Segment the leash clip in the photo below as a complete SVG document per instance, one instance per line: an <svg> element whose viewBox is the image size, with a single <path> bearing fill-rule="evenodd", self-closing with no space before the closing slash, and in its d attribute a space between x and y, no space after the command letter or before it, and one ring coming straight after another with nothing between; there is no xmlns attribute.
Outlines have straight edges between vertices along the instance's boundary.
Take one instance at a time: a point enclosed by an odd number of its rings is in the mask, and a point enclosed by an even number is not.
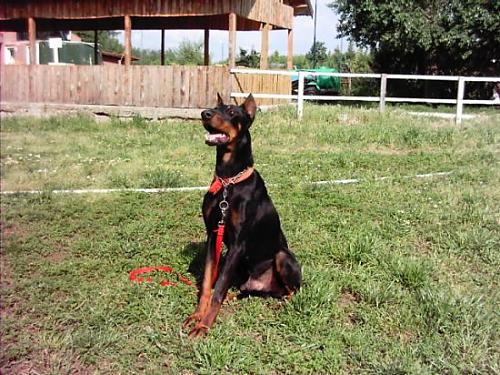
<svg viewBox="0 0 500 375"><path fill-rule="evenodd" d="M226 184L225 183L224 188L221 202L219 202L219 207L221 211L221 219L219 222L220 225L224 224L227 213L228 207L229 209L229 204L227 200L226 199L228 195L228 184Z"/></svg>

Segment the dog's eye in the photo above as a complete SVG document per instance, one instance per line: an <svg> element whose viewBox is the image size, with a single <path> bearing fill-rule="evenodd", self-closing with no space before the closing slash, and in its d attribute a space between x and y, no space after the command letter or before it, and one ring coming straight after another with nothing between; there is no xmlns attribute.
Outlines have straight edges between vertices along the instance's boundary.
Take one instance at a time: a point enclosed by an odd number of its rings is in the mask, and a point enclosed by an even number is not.
<svg viewBox="0 0 500 375"><path fill-rule="evenodd" d="M229 111L228 113L231 117L235 115L235 111L233 110L229 110Z"/></svg>

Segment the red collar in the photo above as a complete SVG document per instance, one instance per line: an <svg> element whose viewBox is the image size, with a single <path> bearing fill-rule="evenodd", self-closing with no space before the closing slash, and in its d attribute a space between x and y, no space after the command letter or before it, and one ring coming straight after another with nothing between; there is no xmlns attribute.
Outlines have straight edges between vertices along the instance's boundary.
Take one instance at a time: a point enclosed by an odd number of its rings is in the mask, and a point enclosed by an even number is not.
<svg viewBox="0 0 500 375"><path fill-rule="evenodd" d="M243 181L247 179L252 175L254 171L254 167L249 167L232 177L222 178L216 175L215 175L212 183L208 191L212 194L217 194L221 190L223 186L230 185L234 185Z"/></svg>

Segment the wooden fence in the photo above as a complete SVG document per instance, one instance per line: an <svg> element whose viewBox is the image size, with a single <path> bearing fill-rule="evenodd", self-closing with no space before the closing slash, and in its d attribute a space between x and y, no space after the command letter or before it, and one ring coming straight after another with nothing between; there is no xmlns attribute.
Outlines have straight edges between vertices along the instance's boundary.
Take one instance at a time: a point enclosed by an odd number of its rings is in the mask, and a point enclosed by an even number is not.
<svg viewBox="0 0 500 375"><path fill-rule="evenodd" d="M60 66L50 65L13 65L0 68L0 98L1 102L22 103L54 103L84 105L105 105L170 108L207 108L215 106L218 91L226 102L230 101L231 87L234 91L245 92L269 92L277 94L290 93L290 78L282 75L237 75L232 78L227 67L207 66L135 66L107 65L93 66L71 65ZM257 100L259 105L279 103L277 99Z"/></svg>
<svg viewBox="0 0 500 375"><path fill-rule="evenodd" d="M96 105L117 105L147 107L186 108L207 108L215 105L217 92L221 93L222 97L229 101L230 85L230 75L227 67L203 66L127 66L116 65L88 66L75 65L61 66L38 65L32 66L2 66L0 76L0 98L4 102L47 103L58 103Z"/></svg>
<svg viewBox="0 0 500 375"><path fill-rule="evenodd" d="M247 74L233 73L233 82L232 84L233 92L242 93L272 93L276 95L287 95L291 94L291 77L278 74L268 74L264 75L254 74ZM257 105L269 105L284 104L283 99L273 98L256 98ZM245 100L242 98L237 96L233 96L237 103ZM240 72L245 69L239 69Z"/></svg>

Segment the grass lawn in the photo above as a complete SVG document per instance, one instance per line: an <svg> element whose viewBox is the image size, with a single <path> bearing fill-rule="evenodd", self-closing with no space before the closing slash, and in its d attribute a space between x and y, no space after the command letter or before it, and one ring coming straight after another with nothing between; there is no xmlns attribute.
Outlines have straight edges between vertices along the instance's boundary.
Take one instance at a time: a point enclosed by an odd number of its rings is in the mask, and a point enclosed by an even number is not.
<svg viewBox="0 0 500 375"><path fill-rule="evenodd" d="M270 186L269 191L279 212L288 241L303 266L304 288L290 301L254 298L232 301L224 305L213 329L205 339L189 340L180 323L193 311L196 303L196 289L185 285L171 288L154 283L137 285L127 279L133 268L150 265L170 265L188 277L205 241L200 209L203 191L156 194L129 193L64 195L50 193L51 189L91 188L208 186L214 168L214 150L204 145L204 131L199 122L149 122L139 119L98 123L88 117L61 117L42 120L12 118L2 121L1 181L3 190L45 190L39 195L2 196L1 340L0 367L1 374L130 373L163 374L340 374L377 373L389 374L500 373L498 296L500 233L500 116L483 117L457 126L452 121L410 117L392 110L380 116L375 109L307 105L303 122L296 122L292 108L259 115L252 129L256 166ZM306 182L359 177L365 182L356 185L310 186ZM403 176L451 170L448 176L412 180Z"/></svg>

